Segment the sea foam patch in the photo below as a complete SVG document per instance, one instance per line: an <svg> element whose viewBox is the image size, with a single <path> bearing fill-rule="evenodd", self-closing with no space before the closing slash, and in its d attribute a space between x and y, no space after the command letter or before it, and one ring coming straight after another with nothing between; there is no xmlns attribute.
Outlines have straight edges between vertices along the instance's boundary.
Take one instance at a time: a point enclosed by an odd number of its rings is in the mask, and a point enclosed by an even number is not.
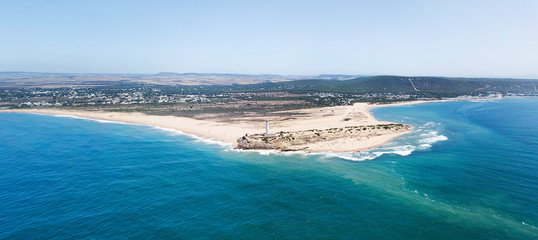
<svg viewBox="0 0 538 240"><path fill-rule="evenodd" d="M228 148L232 148L232 144L224 142L209 138L205 138L201 137L181 131L169 128L162 127L135 123L130 123L124 122L98 119L82 117L70 115L53 115L51 116L60 117L78 119L94 121L102 123L125 124L131 125L146 126L162 131L167 132L173 135L177 135L186 136L193 139L198 142L202 142L206 144L217 145Z"/></svg>
<svg viewBox="0 0 538 240"><path fill-rule="evenodd" d="M193 140L197 142L201 142L206 144L217 145L224 147L232 147L232 144L219 141L215 139L209 138L200 137L196 135L192 134L186 133L182 131L174 129L161 127L155 126L150 126L152 127L159 130L171 133L173 135L177 135L186 136L193 139Z"/></svg>
<svg viewBox="0 0 538 240"><path fill-rule="evenodd" d="M103 123L123 124L140 125L142 124L128 123L119 121L115 121L98 119L84 117L69 115L53 115L51 116L57 117L68 118L77 119L88 120Z"/></svg>
<svg viewBox="0 0 538 240"><path fill-rule="evenodd" d="M442 123L432 122L427 122L415 128L415 129L412 133L404 135L392 141L374 149L353 153L350 155L334 154L331 156L339 157L347 160L360 161L371 160L386 154L393 154L401 156L407 156L418 150L424 150L432 147L432 144L436 143L436 142L448 140L448 138L439 132Z"/></svg>

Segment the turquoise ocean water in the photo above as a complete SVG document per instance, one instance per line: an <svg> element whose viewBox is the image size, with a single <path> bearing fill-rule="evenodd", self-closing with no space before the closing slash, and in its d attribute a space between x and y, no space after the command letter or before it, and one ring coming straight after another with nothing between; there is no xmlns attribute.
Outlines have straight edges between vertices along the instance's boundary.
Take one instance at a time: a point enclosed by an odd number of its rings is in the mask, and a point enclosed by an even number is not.
<svg viewBox="0 0 538 240"><path fill-rule="evenodd" d="M311 155L299 153L249 152L232 150L227 146L197 139L170 131L150 127L64 117L17 113L0 113L0 239L538 239L538 98L506 98L489 101L432 103L374 109L373 113L379 119L412 124L416 130L374 150L353 154L323 154Z"/></svg>

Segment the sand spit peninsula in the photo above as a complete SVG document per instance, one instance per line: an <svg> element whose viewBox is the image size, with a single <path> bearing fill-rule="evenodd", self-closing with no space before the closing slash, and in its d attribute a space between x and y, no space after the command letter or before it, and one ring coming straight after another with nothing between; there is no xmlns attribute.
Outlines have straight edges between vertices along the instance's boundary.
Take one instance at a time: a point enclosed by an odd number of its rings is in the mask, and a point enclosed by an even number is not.
<svg viewBox="0 0 538 240"><path fill-rule="evenodd" d="M360 149L357 142L361 142L366 149L375 146L374 142L384 142L387 137L411 132L413 128L409 125L392 123L390 124L367 125L361 126L351 126L340 128L333 128L321 130L315 129L311 130L288 132L280 132L276 134L265 134L245 135L237 140L237 147L241 149L273 149L283 151L307 151L312 147L317 151L334 151L336 147L340 151L356 151Z"/></svg>
<svg viewBox="0 0 538 240"><path fill-rule="evenodd" d="M356 103L352 105L269 112L270 113L246 113L237 115L215 114L203 114L193 117L151 115L138 112L112 112L99 110L93 111L84 111L60 108L4 110L11 112L25 112L56 115L65 115L95 119L147 125L177 130L182 132L231 144L234 148L247 149L274 149L284 151L292 151L299 150L309 152L352 152L365 150L377 147L397 137L412 131L412 127L408 125L379 121L370 114L369 110L376 107L381 107L386 105L375 105L364 103ZM266 120L270 125L270 136L262 135L266 130Z"/></svg>

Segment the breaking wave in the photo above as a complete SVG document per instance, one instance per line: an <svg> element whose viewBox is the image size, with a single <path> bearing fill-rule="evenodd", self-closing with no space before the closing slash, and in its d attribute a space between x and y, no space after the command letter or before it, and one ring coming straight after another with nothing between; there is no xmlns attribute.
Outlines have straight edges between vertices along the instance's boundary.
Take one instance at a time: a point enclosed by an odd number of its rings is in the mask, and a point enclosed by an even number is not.
<svg viewBox="0 0 538 240"><path fill-rule="evenodd" d="M195 142L201 142L207 144L213 145L217 145L222 147L231 148L233 144L223 142L212 138L206 138L198 136L193 134L185 133L185 132L169 128L154 126L149 125L150 127L163 131L171 133L173 135L177 135L186 136L190 138L194 139Z"/></svg>
<svg viewBox="0 0 538 240"><path fill-rule="evenodd" d="M146 126L162 131L170 133L173 135L179 135L186 136L193 139L197 142L202 142L206 144L217 145L224 147L228 147L231 148L232 144L227 143L213 139L200 137L195 135L183 132L178 130L156 126L134 123L130 123L124 122L98 119L68 115L53 115L51 116L60 117L78 119L89 120L98 122L102 123L125 124L131 125Z"/></svg>
<svg viewBox="0 0 538 240"><path fill-rule="evenodd" d="M106 120L90 118L77 116L69 115L51 115L56 117L71 118L76 119L89 120L98 122L102 123L106 123L123 124L140 125L142 124L134 124L124 122L116 121Z"/></svg>
<svg viewBox="0 0 538 240"><path fill-rule="evenodd" d="M441 123L431 122L427 122L415 128L413 132L402 136L377 148L356 153L325 153L325 155L332 157L336 157L348 160L359 161L371 160L386 154L393 154L401 156L407 156L418 150L424 150L432 147L432 144L441 141L445 141L449 139L446 136L439 133L439 129L441 128Z"/></svg>

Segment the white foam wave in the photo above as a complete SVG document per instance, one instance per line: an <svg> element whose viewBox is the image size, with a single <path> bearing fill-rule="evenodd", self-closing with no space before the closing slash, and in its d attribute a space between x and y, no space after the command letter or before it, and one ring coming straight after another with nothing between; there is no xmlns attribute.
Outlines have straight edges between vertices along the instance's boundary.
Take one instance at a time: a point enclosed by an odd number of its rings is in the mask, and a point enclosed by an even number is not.
<svg viewBox="0 0 538 240"><path fill-rule="evenodd" d="M522 221L521 223L526 226L530 226L531 228L536 229L536 227L526 223Z"/></svg>
<svg viewBox="0 0 538 240"><path fill-rule="evenodd" d="M197 136L197 135L186 133L182 131L174 129L161 127L157 126L150 126L152 127L159 130L168 132L174 135L179 135L186 136L193 139L197 142L201 142L206 144L217 145L224 147L228 147L231 148L233 144L223 142L212 138L206 138Z"/></svg>
<svg viewBox="0 0 538 240"><path fill-rule="evenodd" d="M122 122L120 121L116 121L106 120L90 118L77 116L69 115L51 115L56 117L71 118L76 119L89 120L98 122L102 123L106 123L123 124L131 124L129 123ZM141 125L139 124L134 124L134 123L130 125Z"/></svg>
<svg viewBox="0 0 538 240"><path fill-rule="evenodd" d="M349 160L358 161L371 160L386 154L393 154L401 156L410 156L414 151L427 149L432 147L432 144L436 143L436 142L448 140L447 137L439 133L438 128L441 124L436 122L428 122L416 128L416 129L413 133L405 135L397 139L377 148L348 155L336 154L329 155Z"/></svg>
<svg viewBox="0 0 538 240"><path fill-rule="evenodd" d="M361 152L355 154L353 158L359 161L370 160L372 160L386 154L394 154L402 156L407 156L411 154L412 152L416 150L416 147L412 145L399 145L401 146L383 147L383 146L379 148Z"/></svg>
<svg viewBox="0 0 538 240"><path fill-rule="evenodd" d="M359 155L361 156L357 158L358 160L359 161L372 160L378 157L379 157L385 153L382 152L372 152L368 153L364 153Z"/></svg>
<svg viewBox="0 0 538 240"><path fill-rule="evenodd" d="M278 154L278 151L274 150L253 150L250 152L255 152L261 155L263 155L267 156L271 154Z"/></svg>
<svg viewBox="0 0 538 240"><path fill-rule="evenodd" d="M419 140L420 143L424 143L429 145L431 146L430 144L440 141L445 141L449 139L447 137L443 135L438 135L440 136L437 136L429 138Z"/></svg>
<svg viewBox="0 0 538 240"><path fill-rule="evenodd" d="M93 121L96 121L102 123L107 123L122 124L128 124L124 122L114 121L106 120L96 119ZM131 124L134 125L139 125L137 124Z"/></svg>
<svg viewBox="0 0 538 240"><path fill-rule="evenodd" d="M411 154L415 149L416 151L416 147L411 145L403 145L405 146L400 146L389 148L389 149L393 150L387 153L393 153L397 154L401 156L407 156Z"/></svg>
<svg viewBox="0 0 538 240"><path fill-rule="evenodd" d="M419 149L424 150L422 149L426 149L432 147L432 145L430 144L420 144L419 147Z"/></svg>
<svg viewBox="0 0 538 240"><path fill-rule="evenodd" d="M363 161L368 159L363 159L359 157L354 156L354 154L352 153L346 153L328 152L320 152L318 153L311 153L311 155L321 155L325 157L338 158L345 159L343 160L358 161Z"/></svg>
<svg viewBox="0 0 538 240"><path fill-rule="evenodd" d="M358 152L351 153L333 152L319 152L315 153L299 152L281 152L273 150L238 150L241 151L245 151L256 152L262 155L268 155L272 154L279 155L295 155L299 154L303 155L320 156L334 158L338 158L351 161L361 161L372 160L386 154L393 154L401 156L407 156L411 155L414 151L426 149L431 147L431 144L425 143L420 144L416 145L410 144L403 144L400 142L395 142L391 144L390 143L374 149ZM414 140L411 142L419 143L420 140L424 140L428 142L435 142L432 140L427 140L430 138L446 139L447 138L441 135L437 135L437 131L433 131L422 135L427 137L426 139L422 139ZM418 137L422 134L417 134Z"/></svg>
<svg viewBox="0 0 538 240"><path fill-rule="evenodd" d="M439 135L437 131L431 131L431 132L420 134L418 135L423 139L419 139L418 142L423 144L424 146L429 145L431 146L431 144L440 141L444 141L449 139L447 137L443 135Z"/></svg>
<svg viewBox="0 0 538 240"><path fill-rule="evenodd" d="M103 123L126 124L131 125L148 126L158 130L168 132L174 135L180 135L195 139L198 142L202 142L207 144L218 145L223 147L227 147L231 148L232 144L219 141L215 139L207 138L200 137L192 134L185 133L185 132L169 128L161 127L157 126L140 124L136 123L129 123L117 121L106 120L89 118L69 115L51 115L57 117L61 117L77 119L89 120L98 122Z"/></svg>
<svg viewBox="0 0 538 240"><path fill-rule="evenodd" d="M436 131L431 131L427 133L422 133L418 135L421 137L432 137L437 136L438 132Z"/></svg>
<svg viewBox="0 0 538 240"><path fill-rule="evenodd" d="M230 143L230 148L226 149L225 151L241 152L246 153L255 153L266 156L271 155L293 156L295 156L299 155L305 157L310 155L314 155L317 153L311 153L303 151L290 151L284 152L276 150L266 149L268 150L262 149L240 149L232 148Z"/></svg>
<svg viewBox="0 0 538 240"><path fill-rule="evenodd" d="M426 123L423 125L419 127L421 128L425 128L437 126L442 124L440 123L431 121Z"/></svg>
<svg viewBox="0 0 538 240"><path fill-rule="evenodd" d="M202 142L206 144L218 145L224 147L232 147L232 145L231 143L227 143L213 139L206 138L202 138L194 135L191 136L191 134L186 134L194 138L197 138L196 142Z"/></svg>
<svg viewBox="0 0 538 240"><path fill-rule="evenodd" d="M439 132L434 130L429 131L427 130L440 124L433 122L427 122L424 129L419 129L413 134L407 135L374 149L353 153L341 153L329 152L315 153L324 155L328 157L335 157L347 160L356 161L372 160L386 154L393 154L401 156L410 156L414 151L427 149L432 147L432 144L436 142L448 140L446 136L439 134Z"/></svg>
<svg viewBox="0 0 538 240"><path fill-rule="evenodd" d="M304 157L313 156L328 157L332 157L344 159L354 161L360 161L365 160L360 158L354 157L355 153L347 152L349 153L343 152L316 152L294 151L284 151L272 150L250 149L243 149L229 148L224 151L231 151L241 153L255 153L266 156L270 155L289 156L299 156Z"/></svg>

